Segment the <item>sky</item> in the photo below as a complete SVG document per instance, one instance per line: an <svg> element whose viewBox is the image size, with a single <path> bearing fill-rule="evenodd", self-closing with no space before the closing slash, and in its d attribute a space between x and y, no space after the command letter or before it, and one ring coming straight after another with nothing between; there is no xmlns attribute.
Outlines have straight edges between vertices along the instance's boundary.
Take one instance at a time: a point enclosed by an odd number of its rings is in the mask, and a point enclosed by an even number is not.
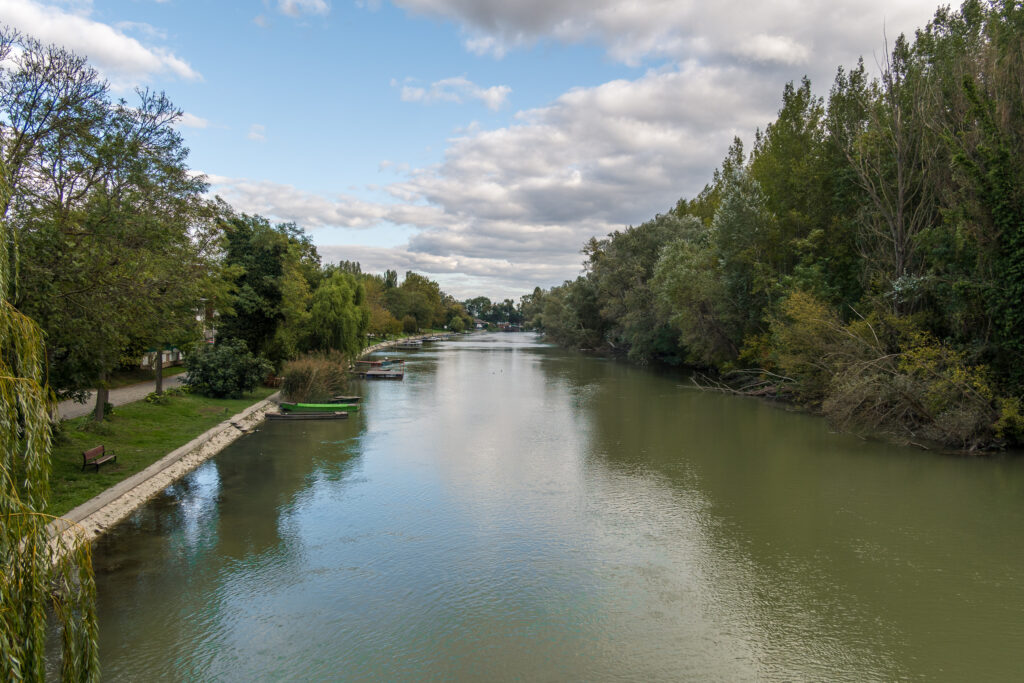
<svg viewBox="0 0 1024 683"><path fill-rule="evenodd" d="M808 76L817 95L826 96L838 66L853 66L859 57L875 72L889 42L926 24L938 5L932 0L316 0L0 0L0 23L86 56L109 82L114 95L131 99L136 88L163 90L184 113L178 127L190 150L190 166L208 177L211 189L238 210L298 224L310 234L325 262L357 260L366 272L415 270L436 280L454 297L517 298L538 286L548 288L580 274L584 241L643 222L701 191L736 135L749 142L777 113L785 83Z"/></svg>

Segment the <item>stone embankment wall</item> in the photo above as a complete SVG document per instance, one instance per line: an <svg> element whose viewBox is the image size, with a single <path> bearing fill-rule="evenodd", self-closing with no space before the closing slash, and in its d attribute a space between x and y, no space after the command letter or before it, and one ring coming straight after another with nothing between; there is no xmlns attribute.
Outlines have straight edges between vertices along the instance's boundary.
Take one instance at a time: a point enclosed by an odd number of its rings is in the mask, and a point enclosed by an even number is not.
<svg viewBox="0 0 1024 683"><path fill-rule="evenodd" d="M262 422L266 413L277 407L278 394L274 394L214 427L146 468L79 506L49 525L54 536L64 536L64 546L76 536L81 540L91 541L113 525L125 518L149 499L217 453Z"/></svg>

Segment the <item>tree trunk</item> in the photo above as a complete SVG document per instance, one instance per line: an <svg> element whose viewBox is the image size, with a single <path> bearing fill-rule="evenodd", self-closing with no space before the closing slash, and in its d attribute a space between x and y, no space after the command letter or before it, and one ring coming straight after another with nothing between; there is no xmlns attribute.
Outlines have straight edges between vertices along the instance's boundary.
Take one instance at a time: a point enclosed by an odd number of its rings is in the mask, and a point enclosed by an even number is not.
<svg viewBox="0 0 1024 683"><path fill-rule="evenodd" d="M108 401L109 395L109 389L107 383L107 374L105 370L100 376L97 389L96 404L93 419L97 422L101 422L104 420L105 406Z"/></svg>
<svg viewBox="0 0 1024 683"><path fill-rule="evenodd" d="M155 394L161 395L163 391L163 350L158 348L154 361L155 390Z"/></svg>

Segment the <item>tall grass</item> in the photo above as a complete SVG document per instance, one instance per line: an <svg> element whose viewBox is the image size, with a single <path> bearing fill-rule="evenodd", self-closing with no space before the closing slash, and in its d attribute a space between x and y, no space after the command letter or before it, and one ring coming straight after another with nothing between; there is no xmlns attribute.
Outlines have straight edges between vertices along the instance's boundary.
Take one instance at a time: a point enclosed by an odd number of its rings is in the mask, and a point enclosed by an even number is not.
<svg viewBox="0 0 1024 683"><path fill-rule="evenodd" d="M347 372L349 364L347 356L339 351L332 351L324 353L313 353L285 363L283 371L284 377L281 390L284 398L290 401L308 403L324 402L345 390L347 383Z"/></svg>

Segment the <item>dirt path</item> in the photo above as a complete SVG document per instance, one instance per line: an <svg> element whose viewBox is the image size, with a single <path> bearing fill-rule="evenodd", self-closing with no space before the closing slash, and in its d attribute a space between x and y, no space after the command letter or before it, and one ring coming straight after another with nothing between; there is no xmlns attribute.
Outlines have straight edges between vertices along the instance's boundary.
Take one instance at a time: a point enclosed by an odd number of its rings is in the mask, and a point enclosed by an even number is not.
<svg viewBox="0 0 1024 683"><path fill-rule="evenodd" d="M155 390L155 380L110 390L109 401L113 406L117 406L141 400L148 394ZM89 399L85 404L72 401L64 401L58 404L58 411L61 419L71 419L91 413L95 407L95 392L90 392ZM186 374L182 373L164 378L163 383L165 389L181 385Z"/></svg>

